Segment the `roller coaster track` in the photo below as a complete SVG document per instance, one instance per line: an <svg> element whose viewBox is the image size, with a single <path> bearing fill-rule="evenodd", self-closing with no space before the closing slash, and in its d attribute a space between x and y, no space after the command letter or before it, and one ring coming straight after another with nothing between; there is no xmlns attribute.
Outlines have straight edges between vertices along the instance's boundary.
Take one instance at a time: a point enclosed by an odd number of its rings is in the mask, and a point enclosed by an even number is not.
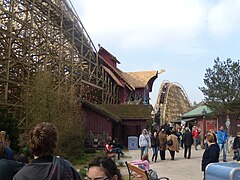
<svg viewBox="0 0 240 180"><path fill-rule="evenodd" d="M55 91L66 82L76 89L80 98L99 103L117 103L119 99L118 94L118 88L115 82L105 71L101 64L103 60L98 55L95 47L70 2L66 0L0 0L0 106L6 106L14 115L18 120L20 127L25 127L27 120L29 109L27 96L31 93L31 88L36 73L42 71L50 71L55 80L54 85ZM97 95L93 98L87 95L89 89L94 90Z"/></svg>
<svg viewBox="0 0 240 180"><path fill-rule="evenodd" d="M158 97L154 108L156 113L160 113L160 125L162 125L178 118L183 114L190 110L191 110L191 105L186 93L183 87L178 83L172 83L166 80L164 81L163 81L160 87Z"/></svg>

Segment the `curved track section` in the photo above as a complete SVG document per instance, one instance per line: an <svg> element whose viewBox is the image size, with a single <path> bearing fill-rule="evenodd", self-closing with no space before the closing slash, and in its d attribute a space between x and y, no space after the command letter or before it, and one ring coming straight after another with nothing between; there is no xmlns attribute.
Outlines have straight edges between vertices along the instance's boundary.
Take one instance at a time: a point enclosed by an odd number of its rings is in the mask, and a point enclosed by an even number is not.
<svg viewBox="0 0 240 180"><path fill-rule="evenodd" d="M162 125L178 118L183 114L191 110L191 105L186 93L183 87L178 83L172 83L168 81L164 80L161 85L158 96L157 101L154 108L157 115L158 114L160 118L160 125Z"/></svg>

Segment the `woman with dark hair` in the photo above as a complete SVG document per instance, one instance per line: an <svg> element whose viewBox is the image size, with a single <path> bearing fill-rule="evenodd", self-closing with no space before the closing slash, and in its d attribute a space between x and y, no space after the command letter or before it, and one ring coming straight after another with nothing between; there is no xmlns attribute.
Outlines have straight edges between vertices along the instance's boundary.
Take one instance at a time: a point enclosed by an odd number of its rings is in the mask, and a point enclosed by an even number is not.
<svg viewBox="0 0 240 180"><path fill-rule="evenodd" d="M105 145L104 144L105 148L104 146L106 152L109 153L117 153L118 161L120 159L120 155L124 155L124 154L120 148L119 147L115 147L115 149L112 144L111 146L111 141L109 140L108 139Z"/></svg>
<svg viewBox="0 0 240 180"><path fill-rule="evenodd" d="M62 179L77 180L81 179L79 174L74 168L69 161L63 159L53 155L55 149L57 145L57 129L54 124L45 122L38 124L32 128L29 134L29 143L31 152L34 156L34 160L30 163L25 166L14 176L13 180L34 180L45 179L58 180Z"/></svg>
<svg viewBox="0 0 240 180"><path fill-rule="evenodd" d="M95 179L101 180L105 180L109 179L114 180L122 180L122 176L119 169L117 167L115 163L111 158L107 157L96 157L96 159L95 157L91 163L90 162L88 168L87 177L84 179L87 180L97 180Z"/></svg>
<svg viewBox="0 0 240 180"><path fill-rule="evenodd" d="M153 153L152 157L152 161L156 162L157 160L158 152L159 142L158 133L156 131L152 134L151 139L151 145Z"/></svg>

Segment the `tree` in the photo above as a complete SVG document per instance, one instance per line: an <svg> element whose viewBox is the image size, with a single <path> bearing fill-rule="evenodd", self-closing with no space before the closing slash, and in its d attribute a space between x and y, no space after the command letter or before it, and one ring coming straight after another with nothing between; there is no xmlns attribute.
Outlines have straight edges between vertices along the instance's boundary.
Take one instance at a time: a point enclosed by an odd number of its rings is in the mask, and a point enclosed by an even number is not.
<svg viewBox="0 0 240 180"><path fill-rule="evenodd" d="M0 131L6 131L7 136L7 140L11 141L10 142L10 147L15 150L19 150L19 145L18 147L19 140L18 142L19 136L19 134L17 126L17 119L13 117L13 115L9 113L7 108L2 106L0 108Z"/></svg>
<svg viewBox="0 0 240 180"><path fill-rule="evenodd" d="M225 61L221 62L219 58L215 58L217 59L214 59L214 65L212 69L207 67L205 75L204 80L205 87L199 87L199 88L203 93L205 97L204 99L207 106L213 110L216 114L230 114L238 112L240 108L240 64L239 60L237 61L233 61L229 58Z"/></svg>
<svg viewBox="0 0 240 180"><path fill-rule="evenodd" d="M81 105L80 99L77 95L75 87L67 82L62 83L58 88L54 88L54 81L53 77L50 72L45 71L43 72L38 72L35 77L33 83L31 92L28 99L29 99L29 129L36 124L44 121L47 122L51 122L55 124L58 130L59 134L59 139L58 143L57 154L66 157L71 160L81 156L80 155L83 151L83 145L85 130L85 119L83 111Z"/></svg>

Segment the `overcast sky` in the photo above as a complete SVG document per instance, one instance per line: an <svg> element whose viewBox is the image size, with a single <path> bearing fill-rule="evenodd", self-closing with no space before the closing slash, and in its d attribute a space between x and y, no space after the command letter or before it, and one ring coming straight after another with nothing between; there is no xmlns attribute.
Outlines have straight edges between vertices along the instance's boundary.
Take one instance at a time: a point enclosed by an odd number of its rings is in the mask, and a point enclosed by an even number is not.
<svg viewBox="0 0 240 180"><path fill-rule="evenodd" d="M151 104L155 104L162 80L167 80L180 83L185 90L191 102L195 101L200 102L204 97L198 87L204 85L203 80L205 72L208 67L212 68L214 59L219 56L222 61L229 57L235 60L239 59L240 45L240 0L71 0L85 28L97 48L99 43L118 59L121 63L118 67L124 72L151 70L157 70L164 69L167 71L158 77L154 84L151 95Z"/></svg>

